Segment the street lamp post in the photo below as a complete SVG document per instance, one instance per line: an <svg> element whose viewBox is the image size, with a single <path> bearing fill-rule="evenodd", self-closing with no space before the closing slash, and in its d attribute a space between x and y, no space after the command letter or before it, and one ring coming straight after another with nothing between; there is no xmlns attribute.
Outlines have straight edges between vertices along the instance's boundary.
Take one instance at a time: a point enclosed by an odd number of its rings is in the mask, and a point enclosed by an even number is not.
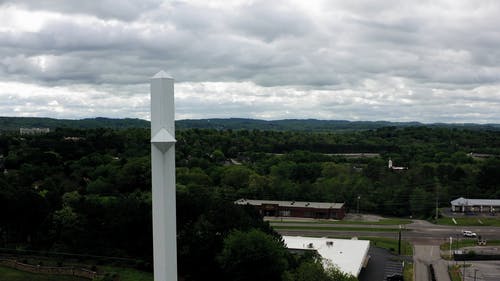
<svg viewBox="0 0 500 281"><path fill-rule="evenodd" d="M449 237L450 245L450 252L449 250L450 260L452 257L452 236Z"/></svg>

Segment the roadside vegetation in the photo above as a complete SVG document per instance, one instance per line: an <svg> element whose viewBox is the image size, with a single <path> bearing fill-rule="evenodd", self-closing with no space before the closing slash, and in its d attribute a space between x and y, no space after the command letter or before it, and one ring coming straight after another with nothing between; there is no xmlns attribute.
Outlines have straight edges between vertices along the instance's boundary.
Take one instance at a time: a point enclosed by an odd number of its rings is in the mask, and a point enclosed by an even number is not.
<svg viewBox="0 0 500 281"><path fill-rule="evenodd" d="M372 221L350 220L320 220L322 219L314 220L295 220L291 219L283 220L274 219L268 220L271 224L321 224L344 225L404 225L412 223L411 219L389 218L385 218L378 221Z"/></svg>
<svg viewBox="0 0 500 281"><path fill-rule="evenodd" d="M448 271L449 269L449 273L451 280L452 281L462 281L462 276L461 267L456 265L451 265L453 266L449 266Z"/></svg>
<svg viewBox="0 0 500 281"><path fill-rule="evenodd" d="M454 238L453 237L453 242L450 249L455 250L460 249L465 247L469 247L478 246L477 243L477 239L469 238L461 238L458 240ZM487 245L485 246L495 246L500 245L500 240L487 240ZM440 249L444 251L449 250L450 248L450 243L448 242L440 245Z"/></svg>
<svg viewBox="0 0 500 281"><path fill-rule="evenodd" d="M26 280L35 281L88 281L88 279L69 276L52 275L46 274L37 274L25 272L10 268L2 266L0 266L0 280L5 281L28 281Z"/></svg>
<svg viewBox="0 0 500 281"><path fill-rule="evenodd" d="M413 263L407 262L404 267L403 272L403 277L405 281L413 281L413 274L414 270Z"/></svg>
<svg viewBox="0 0 500 281"><path fill-rule="evenodd" d="M364 240L370 240L371 242L371 246L374 246L386 249L390 251L390 252L394 254L398 254L398 239L387 238L377 237L369 237L361 236L357 239ZM413 256L413 247L411 243L405 240L401 240L401 255L412 256Z"/></svg>
<svg viewBox="0 0 500 281"><path fill-rule="evenodd" d="M465 217L455 218L442 217L437 220L437 224L445 225L464 226L500 226L500 216L499 218L493 217ZM455 221L454 223L453 218Z"/></svg>
<svg viewBox="0 0 500 281"><path fill-rule="evenodd" d="M355 231L364 232L398 232L399 230L400 229L395 228L391 228L369 227L347 227L341 226L337 227L329 226L317 226L313 225L307 226L285 225L274 225L273 227L274 229L287 230L329 230L333 231L337 230L338 231L350 231L357 232Z"/></svg>

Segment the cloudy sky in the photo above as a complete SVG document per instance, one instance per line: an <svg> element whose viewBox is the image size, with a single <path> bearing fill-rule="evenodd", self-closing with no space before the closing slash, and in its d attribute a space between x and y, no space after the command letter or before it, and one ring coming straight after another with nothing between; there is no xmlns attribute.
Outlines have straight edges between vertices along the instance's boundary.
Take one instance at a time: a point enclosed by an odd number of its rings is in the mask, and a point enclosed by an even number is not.
<svg viewBox="0 0 500 281"><path fill-rule="evenodd" d="M347 1L343 0L307 1L229 1L91 0L81 1L59 0L0 0L0 116L33 116L76 119L90 117L125 117L149 119L149 79L162 68L176 79L176 118L248 117L268 120L294 118L444 122L500 123L500 1Z"/></svg>

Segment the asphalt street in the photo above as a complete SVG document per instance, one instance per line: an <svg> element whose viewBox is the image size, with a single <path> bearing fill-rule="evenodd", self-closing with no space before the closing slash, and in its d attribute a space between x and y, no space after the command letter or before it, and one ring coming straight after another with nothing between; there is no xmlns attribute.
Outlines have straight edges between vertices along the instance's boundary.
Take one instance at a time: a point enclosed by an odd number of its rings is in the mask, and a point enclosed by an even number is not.
<svg viewBox="0 0 500 281"><path fill-rule="evenodd" d="M393 238L397 237L397 232L391 231L382 231L383 228L393 229L399 227L392 225L370 225L368 221L366 224L355 224L349 225L345 224L325 223L286 223L272 222L272 226L290 227L291 226L307 226L313 229L277 229L277 231L284 235L303 235L326 236L367 236ZM412 224L405 225L402 234L404 239L413 241L414 240L419 241L423 240L434 241L448 241L449 237L453 237L453 239L471 239L462 237L462 230L469 230L475 232L479 235L488 240L500 240L500 227L484 226L465 227L432 224L428 222L419 220L415 220ZM341 230L348 227L357 228L377 228L377 231L363 231ZM314 229L314 227L327 227L330 229ZM338 230L334 228L339 228Z"/></svg>

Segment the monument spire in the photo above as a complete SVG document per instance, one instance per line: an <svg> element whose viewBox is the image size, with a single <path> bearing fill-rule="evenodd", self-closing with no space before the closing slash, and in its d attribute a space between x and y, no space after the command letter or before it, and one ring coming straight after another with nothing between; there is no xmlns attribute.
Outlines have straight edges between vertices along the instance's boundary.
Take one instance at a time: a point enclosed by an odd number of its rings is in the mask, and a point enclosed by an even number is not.
<svg viewBox="0 0 500 281"><path fill-rule="evenodd" d="M163 71L159 71L156 75L152 77L150 86L151 98L151 148L152 182L153 234L154 276L154 281L177 281L177 257L176 234L176 195L175 172L175 117L174 94L174 79Z"/></svg>

